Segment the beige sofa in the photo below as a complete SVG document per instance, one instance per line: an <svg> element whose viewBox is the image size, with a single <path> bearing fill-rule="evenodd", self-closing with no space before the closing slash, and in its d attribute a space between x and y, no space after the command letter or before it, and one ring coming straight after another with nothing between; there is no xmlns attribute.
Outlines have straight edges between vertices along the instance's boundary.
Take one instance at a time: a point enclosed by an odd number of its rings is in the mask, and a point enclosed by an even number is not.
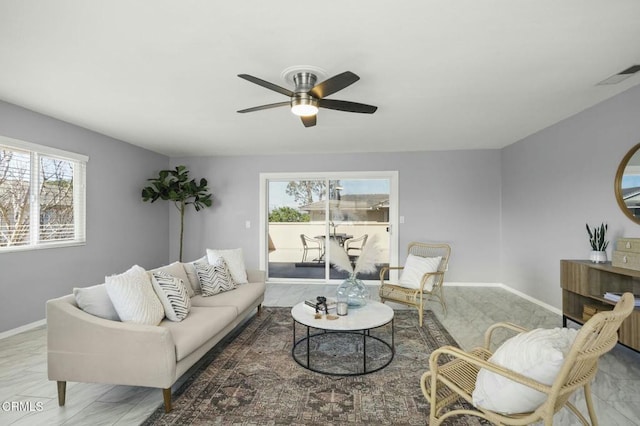
<svg viewBox="0 0 640 426"><path fill-rule="evenodd" d="M257 309L258 313L264 299L265 285L264 272L247 270L249 283L239 285L236 289L207 297L196 295L191 298L192 309L182 322L173 322L165 319L157 326L144 325L108 320L87 313L80 309L73 294L50 300L46 303L47 319L47 355L49 380L57 381L59 405L65 405L66 381L155 387L163 390L165 411L171 411L171 386L210 349Z"/></svg>

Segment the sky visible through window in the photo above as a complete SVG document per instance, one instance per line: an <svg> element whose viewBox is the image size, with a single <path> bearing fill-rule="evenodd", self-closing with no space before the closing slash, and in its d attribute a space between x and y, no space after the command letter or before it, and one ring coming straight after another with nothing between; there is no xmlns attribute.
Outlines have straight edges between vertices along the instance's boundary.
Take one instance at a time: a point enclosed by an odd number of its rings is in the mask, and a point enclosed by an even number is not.
<svg viewBox="0 0 640 426"><path fill-rule="evenodd" d="M339 179L342 189L340 194L389 194L390 190L390 181L387 179ZM295 208L299 207L293 197L286 194L286 187L291 180L283 181L277 181L271 180L269 183L269 210L285 206Z"/></svg>

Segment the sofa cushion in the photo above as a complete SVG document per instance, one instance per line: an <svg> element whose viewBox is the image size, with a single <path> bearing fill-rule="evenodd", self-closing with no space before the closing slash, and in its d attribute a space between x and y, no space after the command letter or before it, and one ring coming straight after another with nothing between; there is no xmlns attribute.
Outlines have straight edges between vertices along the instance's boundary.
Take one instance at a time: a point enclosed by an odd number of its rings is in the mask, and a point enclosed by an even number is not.
<svg viewBox="0 0 640 426"><path fill-rule="evenodd" d="M165 315L163 307L160 301L154 291L149 277L146 271L138 265L135 265L127 271L121 274L105 277L105 284L108 294L121 321L150 325L158 325Z"/></svg>
<svg viewBox="0 0 640 426"><path fill-rule="evenodd" d="M81 288L74 288L73 291L78 307L84 311L92 315L109 320L120 321L119 317L107 292L105 284L100 284L89 287Z"/></svg>
<svg viewBox="0 0 640 426"><path fill-rule="evenodd" d="M202 295L206 297L214 295L223 292L235 289L237 285L233 279L225 261L223 258L216 258L212 264L195 262L195 265L202 291Z"/></svg>
<svg viewBox="0 0 640 426"><path fill-rule="evenodd" d="M188 316L182 322L176 322L165 320L160 323L161 327L167 328L170 332L176 346L176 360L179 361L186 357L220 332L237 317L236 310L232 307L192 307Z"/></svg>
<svg viewBox="0 0 640 426"><path fill-rule="evenodd" d="M164 266L147 271L151 274L155 272L163 272L171 276L181 279L184 283L189 297L191 297L195 294L186 271L182 263L180 262L174 262L169 265Z"/></svg>
<svg viewBox="0 0 640 426"><path fill-rule="evenodd" d="M207 263L207 256L200 257L201 258L191 262L187 262L182 264L184 268L188 278L188 282L189 282L193 290L195 295L201 294L201 289L198 276L195 267L195 262L202 263Z"/></svg>
<svg viewBox="0 0 640 426"><path fill-rule="evenodd" d="M192 306L196 307L215 307L230 306L236 308L238 315L247 309L258 299L263 296L265 289L265 282L258 282L256 283L250 283L238 286L236 289L209 297L205 297L201 295L194 296L191 300Z"/></svg>
<svg viewBox="0 0 640 426"><path fill-rule="evenodd" d="M190 299L185 284L182 279L176 277L168 274L162 271L157 271L152 274L152 284L155 292L162 304L167 318L172 321L182 321L188 314L191 307Z"/></svg>
<svg viewBox="0 0 640 426"><path fill-rule="evenodd" d="M234 281L239 284L243 284L248 282L242 248L236 249L226 249L222 250L214 249L208 249L206 250L208 262L213 265L217 258L221 257L224 259L228 266Z"/></svg>

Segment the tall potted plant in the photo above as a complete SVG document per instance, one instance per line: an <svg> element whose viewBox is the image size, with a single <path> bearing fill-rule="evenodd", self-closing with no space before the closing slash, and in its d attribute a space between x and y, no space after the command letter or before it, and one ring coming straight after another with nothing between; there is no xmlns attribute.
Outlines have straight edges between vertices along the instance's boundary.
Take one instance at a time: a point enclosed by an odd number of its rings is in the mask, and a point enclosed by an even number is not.
<svg viewBox="0 0 640 426"><path fill-rule="evenodd" d="M605 238L608 225L603 223L599 226L594 226L592 230L587 223L586 226L592 251L590 255L590 260L594 263L603 263L607 261L606 249L609 243Z"/></svg>
<svg viewBox="0 0 640 426"><path fill-rule="evenodd" d="M189 180L189 172L184 165L180 165L172 170L161 170L156 178L148 179L152 184L142 189L142 198L144 202L150 201L152 203L159 199L172 201L180 213L180 237L179 260L182 261L183 249L184 219L184 215L187 205L193 205L197 212L204 208L212 206L212 194L208 193L207 180L203 178L197 183L195 179Z"/></svg>

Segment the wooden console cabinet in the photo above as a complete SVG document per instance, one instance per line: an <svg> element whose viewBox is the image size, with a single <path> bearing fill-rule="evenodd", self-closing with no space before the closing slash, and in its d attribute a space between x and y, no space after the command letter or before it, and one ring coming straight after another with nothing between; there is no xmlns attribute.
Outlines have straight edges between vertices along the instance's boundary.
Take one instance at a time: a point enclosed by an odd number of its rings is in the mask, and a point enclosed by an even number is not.
<svg viewBox="0 0 640 426"><path fill-rule="evenodd" d="M567 318L580 324L584 323L583 315L586 305L589 310L594 308L600 311L613 309L614 303L603 298L604 292L631 292L636 295L640 293L640 271L616 267L613 267L610 263L596 264L586 260L561 260L561 276L563 323L565 327ZM622 324L618 333L619 342L635 350L640 352L640 309L636 307L631 314Z"/></svg>

